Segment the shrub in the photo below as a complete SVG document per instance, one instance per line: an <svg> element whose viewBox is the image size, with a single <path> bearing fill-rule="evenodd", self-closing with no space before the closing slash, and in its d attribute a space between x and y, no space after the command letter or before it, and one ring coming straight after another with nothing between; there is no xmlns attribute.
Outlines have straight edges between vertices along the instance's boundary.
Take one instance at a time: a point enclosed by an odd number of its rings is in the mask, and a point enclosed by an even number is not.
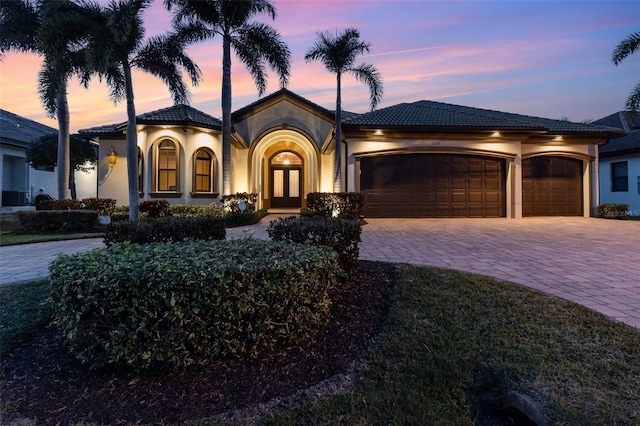
<svg viewBox="0 0 640 426"><path fill-rule="evenodd" d="M207 205L170 205L169 209L171 216L182 217L207 216L222 217L224 214L222 208L212 203L213 204Z"/></svg>
<svg viewBox="0 0 640 426"><path fill-rule="evenodd" d="M267 230L269 237L275 241L285 241L297 243L310 243L314 245L332 247L337 253L340 267L346 272L351 272L358 262L360 237L362 228L358 220L327 217L290 217L271 222Z"/></svg>
<svg viewBox="0 0 640 426"><path fill-rule="evenodd" d="M163 199L160 200L143 201L139 203L139 211L142 216L150 218L157 218L169 216L171 215L169 202Z"/></svg>
<svg viewBox="0 0 640 426"><path fill-rule="evenodd" d="M267 210L262 209L257 211L249 211L234 213L228 213L224 216L225 226L228 227L235 227L255 224L268 214Z"/></svg>
<svg viewBox="0 0 640 426"><path fill-rule="evenodd" d="M327 320L330 306L329 292L335 283L338 272L334 253L329 249L248 239L240 240L141 245L123 244L71 256L63 255L50 265L50 275L55 318L76 357L95 368L111 365L139 370L153 368L171 369L195 363L203 363L223 357L256 357L278 345L299 342L312 336Z"/></svg>
<svg viewBox="0 0 640 426"><path fill-rule="evenodd" d="M257 200L258 194L254 193L248 193L237 193L221 197L221 201L224 209L228 212L235 213L241 213L242 211L240 208L240 203L244 201L246 208L245 212L254 211L255 209L255 204Z"/></svg>
<svg viewBox="0 0 640 426"><path fill-rule="evenodd" d="M361 218L364 200L362 194L353 192L341 193L328 193L317 192L307 194L307 210L315 215L327 217L338 217L356 220Z"/></svg>
<svg viewBox="0 0 640 426"><path fill-rule="evenodd" d="M37 233L44 232L84 232L93 230L96 226L98 222L98 212L91 210L38 210L36 211L19 211L18 214L21 232L33 232Z"/></svg>
<svg viewBox="0 0 640 426"><path fill-rule="evenodd" d="M85 208L89 210L93 210L97 211L99 215L107 215L111 216L116 208L116 200L109 198L87 198L82 200L82 204Z"/></svg>
<svg viewBox="0 0 640 426"><path fill-rule="evenodd" d="M140 244L156 242L179 242L187 239L208 240L223 240L227 237L223 219L209 216L198 216L196 217L167 217L155 219L146 219L133 222L129 221L123 221L113 222L105 227L104 243L108 246L126 241Z"/></svg>
<svg viewBox="0 0 640 426"><path fill-rule="evenodd" d="M606 203L598 205L596 212L596 216L601 218L616 219L626 219L628 214L629 209L629 205L627 204Z"/></svg>
<svg viewBox="0 0 640 426"><path fill-rule="evenodd" d="M129 210L128 206L116 206L114 209L113 213L111 215L111 221L112 223L118 221L128 221L129 219Z"/></svg>
<svg viewBox="0 0 640 426"><path fill-rule="evenodd" d="M50 199L52 200L44 200L39 202L36 206L36 210L79 210L83 208L81 200L74 199L56 200Z"/></svg>

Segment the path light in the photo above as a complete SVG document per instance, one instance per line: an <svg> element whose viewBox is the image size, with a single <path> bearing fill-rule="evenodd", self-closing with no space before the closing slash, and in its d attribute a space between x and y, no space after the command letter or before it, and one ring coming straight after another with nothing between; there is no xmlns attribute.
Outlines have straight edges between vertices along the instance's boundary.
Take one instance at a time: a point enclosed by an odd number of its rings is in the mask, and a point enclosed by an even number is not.
<svg viewBox="0 0 640 426"><path fill-rule="evenodd" d="M114 148L115 147L111 146L109 151L107 155L107 158L110 165L115 165L117 161L117 153Z"/></svg>

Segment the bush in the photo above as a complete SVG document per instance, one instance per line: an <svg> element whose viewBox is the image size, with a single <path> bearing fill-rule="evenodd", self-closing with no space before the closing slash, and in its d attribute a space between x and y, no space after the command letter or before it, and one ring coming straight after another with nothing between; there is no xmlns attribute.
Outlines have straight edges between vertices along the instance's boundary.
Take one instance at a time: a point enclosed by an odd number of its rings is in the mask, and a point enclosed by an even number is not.
<svg viewBox="0 0 640 426"><path fill-rule="evenodd" d="M268 214L267 210L262 209L257 211L249 211L234 213L228 213L224 216L225 226L228 227L236 227L241 226L252 225L260 221L264 217Z"/></svg>
<svg viewBox="0 0 640 426"><path fill-rule="evenodd" d="M122 244L71 256L63 255L50 265L50 275L55 318L76 357L95 368L111 365L139 370L152 368L171 369L197 363L204 363L223 357L256 357L281 344L297 343L312 336L328 319L330 305L329 292L335 284L338 271L335 262L335 253L328 249L247 239L242 240L140 245Z"/></svg>
<svg viewBox="0 0 640 426"><path fill-rule="evenodd" d="M38 210L36 211L19 211L18 215L20 226L20 231L28 233L53 232L85 232L93 230L97 226L98 220L98 212L91 210Z"/></svg>
<svg viewBox="0 0 640 426"><path fill-rule="evenodd" d="M358 220L327 217L290 217L271 222L267 230L269 237L275 241L285 241L297 243L308 243L319 246L332 247L338 255L338 261L341 268L346 272L351 272L357 263L359 254L359 245L362 228Z"/></svg>
<svg viewBox="0 0 640 426"><path fill-rule="evenodd" d="M241 213L242 211L240 208L240 203L244 201L246 208L246 212L255 211L255 204L257 200L258 194L254 193L244 193L237 193L221 197L221 201L224 209L228 212L235 213Z"/></svg>
<svg viewBox="0 0 640 426"><path fill-rule="evenodd" d="M199 216L197 217L167 217L155 219L144 219L133 222L129 221L117 221L105 226L105 234L104 241L107 246L127 241L133 243L142 244L156 242L179 242L187 239L206 240L223 240L227 237L223 219L209 216Z"/></svg>
<svg viewBox="0 0 640 426"><path fill-rule="evenodd" d="M325 193L317 192L307 194L307 210L315 215L327 217L338 217L356 220L360 220L362 213L364 199L362 193L347 192L349 193Z"/></svg>
<svg viewBox="0 0 640 426"><path fill-rule="evenodd" d="M81 200L74 199L56 200L50 199L52 200L44 200L39 202L36 206L36 210L79 210L83 208Z"/></svg>
<svg viewBox="0 0 640 426"><path fill-rule="evenodd" d="M627 204L606 203L598 205L596 212L596 216L601 218L616 219L626 219L628 215L629 205Z"/></svg>
<svg viewBox="0 0 640 426"><path fill-rule="evenodd" d="M82 204L85 208L89 210L93 210L97 211L99 215L107 215L111 216L116 208L116 200L109 198L88 198L82 200Z"/></svg>
<svg viewBox="0 0 640 426"><path fill-rule="evenodd" d="M128 221L129 219L129 210L128 206L116 206L111 216L111 222Z"/></svg>
<svg viewBox="0 0 640 426"><path fill-rule="evenodd" d="M169 202L163 199L161 200L143 201L139 203L139 212L142 216L150 218L157 218L169 216L171 215Z"/></svg>
<svg viewBox="0 0 640 426"><path fill-rule="evenodd" d="M179 217L211 216L216 217L222 217L224 214L222 208L212 203L213 204L207 205L170 205L169 211L172 216Z"/></svg>

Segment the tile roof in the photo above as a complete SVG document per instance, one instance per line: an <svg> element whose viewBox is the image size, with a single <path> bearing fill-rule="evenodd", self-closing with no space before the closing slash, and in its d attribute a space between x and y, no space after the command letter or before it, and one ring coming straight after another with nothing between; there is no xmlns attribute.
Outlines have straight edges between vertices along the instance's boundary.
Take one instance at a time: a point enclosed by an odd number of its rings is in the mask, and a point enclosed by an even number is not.
<svg viewBox="0 0 640 426"><path fill-rule="evenodd" d="M622 128L627 134L620 137L612 138L606 143L599 146L599 151L600 155L607 157L607 156L622 155L626 153L640 152L640 112L621 111L592 122L596 124Z"/></svg>
<svg viewBox="0 0 640 426"><path fill-rule="evenodd" d="M136 117L136 124L181 124L212 129L221 130L222 124L221 120L187 105L181 104L141 114ZM112 124L94 127L80 130L79 133L83 135L102 136L118 134L122 133L126 126L126 122Z"/></svg>
<svg viewBox="0 0 640 426"><path fill-rule="evenodd" d="M58 130L49 126L37 122L23 117L2 109L0 109L0 142L16 146L26 147L36 138L49 134L58 132Z"/></svg>
<svg viewBox="0 0 640 426"><path fill-rule="evenodd" d="M416 127L460 128L504 129L542 131L565 133L609 133L616 130L609 127L535 117L484 109L462 106L432 101L422 100L411 103L403 103L349 118L343 121L343 125L393 127L405 126Z"/></svg>
<svg viewBox="0 0 640 426"><path fill-rule="evenodd" d="M236 121L260 105L280 96L287 95L312 108L329 117L334 117L335 115L334 111L325 108L293 92L285 88L283 88L275 92L237 110L232 113L232 121ZM347 114L353 114L352 112Z"/></svg>

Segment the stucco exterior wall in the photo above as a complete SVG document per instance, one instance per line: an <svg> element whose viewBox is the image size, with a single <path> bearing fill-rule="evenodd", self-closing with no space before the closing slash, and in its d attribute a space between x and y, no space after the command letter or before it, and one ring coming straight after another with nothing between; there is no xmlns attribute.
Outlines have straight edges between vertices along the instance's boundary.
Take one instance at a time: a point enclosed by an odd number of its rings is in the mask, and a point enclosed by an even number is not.
<svg viewBox="0 0 640 426"><path fill-rule="evenodd" d="M599 169L600 181L599 189L600 203L623 203L629 205L630 214L635 215L640 215L640 154L630 155L614 157L609 157L604 159L600 159ZM628 179L628 191L624 192L612 192L611 163L622 161L627 161Z"/></svg>

